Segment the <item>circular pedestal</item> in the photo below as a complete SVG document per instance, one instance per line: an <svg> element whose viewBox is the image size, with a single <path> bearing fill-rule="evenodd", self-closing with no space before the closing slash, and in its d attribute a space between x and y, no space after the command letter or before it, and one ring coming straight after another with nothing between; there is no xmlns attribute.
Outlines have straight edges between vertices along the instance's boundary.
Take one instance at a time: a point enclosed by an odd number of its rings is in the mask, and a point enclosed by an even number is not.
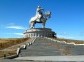
<svg viewBox="0 0 84 62"><path fill-rule="evenodd" d="M27 30L24 32L24 36L25 38L30 37L53 37L57 34L50 29L48 28L34 28L32 29Z"/></svg>

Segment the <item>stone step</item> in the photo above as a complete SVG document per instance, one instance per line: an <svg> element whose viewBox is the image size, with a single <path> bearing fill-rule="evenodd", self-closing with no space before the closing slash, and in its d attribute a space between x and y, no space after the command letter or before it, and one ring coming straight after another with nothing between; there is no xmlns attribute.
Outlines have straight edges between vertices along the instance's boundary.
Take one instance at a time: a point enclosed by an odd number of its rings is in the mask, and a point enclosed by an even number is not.
<svg viewBox="0 0 84 62"><path fill-rule="evenodd" d="M56 48L49 44L53 44L55 43L50 41L50 40L43 38L37 38L34 43L30 46L29 47L28 45L26 50L21 50L21 52L19 56L23 56L21 57L26 56L47 56L45 55L49 56L60 55L60 51Z"/></svg>
<svg viewBox="0 0 84 62"><path fill-rule="evenodd" d="M57 42L57 40L55 41L56 40L52 40L45 38L36 38L34 43L31 45L26 47L28 48L25 50L21 50L21 52L19 56L23 57L26 56L47 56L45 55L50 56L64 55L84 55L84 46L78 45L80 46L76 46L72 44L68 44L60 42Z"/></svg>

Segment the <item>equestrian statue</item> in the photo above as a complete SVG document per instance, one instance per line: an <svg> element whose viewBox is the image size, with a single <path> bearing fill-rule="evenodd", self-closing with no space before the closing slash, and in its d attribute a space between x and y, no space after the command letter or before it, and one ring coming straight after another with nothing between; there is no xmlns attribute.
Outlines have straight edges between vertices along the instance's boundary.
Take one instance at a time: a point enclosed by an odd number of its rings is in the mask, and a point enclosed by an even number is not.
<svg viewBox="0 0 84 62"><path fill-rule="evenodd" d="M44 12L44 9L39 6L38 6L36 11L36 15L30 19L29 24L30 25L30 29L33 28L35 28L35 24L38 23L42 23L42 28L45 28L45 24L47 20L51 17L51 12L50 11Z"/></svg>

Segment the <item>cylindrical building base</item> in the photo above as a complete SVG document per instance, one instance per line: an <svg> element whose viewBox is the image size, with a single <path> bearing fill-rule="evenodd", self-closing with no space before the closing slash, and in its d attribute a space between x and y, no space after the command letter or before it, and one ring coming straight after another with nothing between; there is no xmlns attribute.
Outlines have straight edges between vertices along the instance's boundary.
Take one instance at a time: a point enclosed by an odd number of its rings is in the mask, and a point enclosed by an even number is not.
<svg viewBox="0 0 84 62"><path fill-rule="evenodd" d="M34 28L32 29L27 30L24 32L24 36L25 38L30 37L53 37L57 34L50 29L48 28Z"/></svg>

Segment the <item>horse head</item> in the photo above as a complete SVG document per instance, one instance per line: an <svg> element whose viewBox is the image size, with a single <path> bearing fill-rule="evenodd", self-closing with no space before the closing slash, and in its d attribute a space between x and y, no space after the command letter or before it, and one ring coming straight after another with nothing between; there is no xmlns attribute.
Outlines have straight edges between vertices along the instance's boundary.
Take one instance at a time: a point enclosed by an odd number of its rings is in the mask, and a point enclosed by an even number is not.
<svg viewBox="0 0 84 62"><path fill-rule="evenodd" d="M47 18L51 18L51 13L52 12L48 11L46 13L45 11L45 15Z"/></svg>

